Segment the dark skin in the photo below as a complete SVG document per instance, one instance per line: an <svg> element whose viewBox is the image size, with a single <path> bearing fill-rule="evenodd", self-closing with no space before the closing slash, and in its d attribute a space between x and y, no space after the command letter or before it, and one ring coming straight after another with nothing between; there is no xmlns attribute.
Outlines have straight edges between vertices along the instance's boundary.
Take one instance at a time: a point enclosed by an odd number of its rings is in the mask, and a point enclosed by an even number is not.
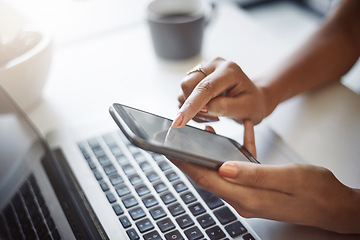
<svg viewBox="0 0 360 240"><path fill-rule="evenodd" d="M182 127L191 119L196 118L202 121L216 121L220 115L230 117L239 122L244 122L245 130L244 146L254 155L256 154L252 123L258 124L275 109L278 104L298 94L318 88L339 80L353 65L360 56L360 1L348 0L341 2L338 8L327 20L286 62L269 74L260 79L252 81L245 75L237 64L218 58L203 65L206 76L200 72L193 73L185 77L182 82L182 92L178 97L181 108L173 123L173 127ZM360 190L348 187L341 183L328 169L311 165L295 164L279 166L270 166L239 162L228 162L222 165L218 171L178 161L173 162L200 186L218 195L234 207L239 214L245 217L257 217L316 227L341 233L360 233Z"/></svg>

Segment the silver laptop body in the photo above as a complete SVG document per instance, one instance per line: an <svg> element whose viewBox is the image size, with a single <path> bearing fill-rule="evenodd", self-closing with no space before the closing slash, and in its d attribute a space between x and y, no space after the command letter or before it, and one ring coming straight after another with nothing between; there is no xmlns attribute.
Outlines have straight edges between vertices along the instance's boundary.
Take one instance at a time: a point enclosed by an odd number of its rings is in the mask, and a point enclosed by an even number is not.
<svg viewBox="0 0 360 240"><path fill-rule="evenodd" d="M243 218L238 215L229 205L214 195L193 185L182 172L181 172L163 156L141 150L130 144L116 128L109 115L108 121L91 128L86 127L82 129L57 131L48 135L45 141L23 112L16 106L1 87L0 90L0 239L177 239L260 239ZM103 114L108 114L105 109Z"/></svg>

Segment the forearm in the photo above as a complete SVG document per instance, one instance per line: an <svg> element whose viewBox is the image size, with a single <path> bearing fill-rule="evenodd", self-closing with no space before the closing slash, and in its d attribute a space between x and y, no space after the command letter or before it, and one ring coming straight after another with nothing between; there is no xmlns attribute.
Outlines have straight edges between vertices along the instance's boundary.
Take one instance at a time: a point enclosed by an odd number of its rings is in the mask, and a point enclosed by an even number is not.
<svg viewBox="0 0 360 240"><path fill-rule="evenodd" d="M296 95L325 85L332 82L337 81L351 68L358 58L360 54L360 14L358 14L360 10L360 2L350 0L343 3L316 33L312 36L278 68L272 73L255 82L263 91L267 100L267 115L271 113L278 104Z"/></svg>

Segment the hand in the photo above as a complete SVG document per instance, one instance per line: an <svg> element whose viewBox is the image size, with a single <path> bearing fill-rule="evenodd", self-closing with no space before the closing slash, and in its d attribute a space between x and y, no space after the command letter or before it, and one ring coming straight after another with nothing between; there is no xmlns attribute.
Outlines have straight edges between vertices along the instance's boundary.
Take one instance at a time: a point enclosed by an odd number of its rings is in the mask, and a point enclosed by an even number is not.
<svg viewBox="0 0 360 240"><path fill-rule="evenodd" d="M173 127L182 127L191 119L202 121L210 120L211 121L217 121L219 116L228 116L241 123L243 119L249 119L256 124L269 114L267 111L267 101L263 90L255 85L243 72L239 66L232 62L218 58L202 66L206 75L201 72L194 72L186 76L183 80L181 85L182 91L178 98L181 107L177 116L173 123Z"/></svg>
<svg viewBox="0 0 360 240"><path fill-rule="evenodd" d="M321 167L299 164L292 164L281 166L270 166L244 162L233 161L224 163L218 171L180 161L172 161L199 186L217 195L230 204L242 217L250 217L263 218L316 227L341 233L360 233L360 191L346 186L339 182L329 170ZM244 137L244 145L251 154L256 156L255 142L252 123L247 120L243 123L245 128Z"/></svg>

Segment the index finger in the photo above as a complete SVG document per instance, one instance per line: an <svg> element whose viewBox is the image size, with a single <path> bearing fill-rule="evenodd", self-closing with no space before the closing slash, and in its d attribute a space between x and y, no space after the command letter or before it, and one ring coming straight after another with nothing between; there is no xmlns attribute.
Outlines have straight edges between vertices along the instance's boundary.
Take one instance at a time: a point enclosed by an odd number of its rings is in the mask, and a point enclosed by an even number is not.
<svg viewBox="0 0 360 240"><path fill-rule="evenodd" d="M219 95L230 87L232 86L232 81L228 79L216 70L214 72L206 77L201 81L197 85L185 101L179 111L173 123L172 127L182 127L194 117L209 101Z"/></svg>

